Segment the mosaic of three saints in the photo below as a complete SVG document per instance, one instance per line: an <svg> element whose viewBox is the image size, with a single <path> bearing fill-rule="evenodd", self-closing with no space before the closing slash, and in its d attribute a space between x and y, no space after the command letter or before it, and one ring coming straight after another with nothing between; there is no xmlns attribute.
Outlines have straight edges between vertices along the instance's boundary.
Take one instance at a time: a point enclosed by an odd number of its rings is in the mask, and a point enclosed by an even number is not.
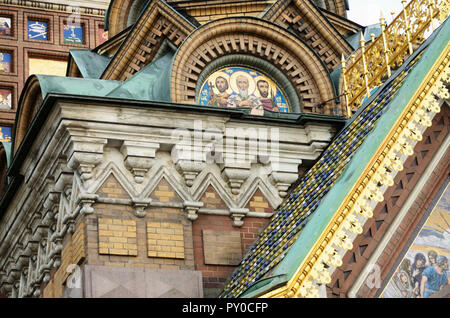
<svg viewBox="0 0 450 318"><path fill-rule="evenodd" d="M259 79L256 83L256 87L259 93L259 97L249 93L249 87L250 85L248 77L242 75L236 76L236 86L238 90L237 92L229 93L229 85L228 81L225 77L219 76L215 79L215 86L210 82L208 82L210 98L209 99L208 105L225 108L247 108L251 109L251 114L263 114L265 110L278 112L280 111L276 103L273 91L267 81L263 79ZM214 93L213 88L217 89L218 93Z"/></svg>

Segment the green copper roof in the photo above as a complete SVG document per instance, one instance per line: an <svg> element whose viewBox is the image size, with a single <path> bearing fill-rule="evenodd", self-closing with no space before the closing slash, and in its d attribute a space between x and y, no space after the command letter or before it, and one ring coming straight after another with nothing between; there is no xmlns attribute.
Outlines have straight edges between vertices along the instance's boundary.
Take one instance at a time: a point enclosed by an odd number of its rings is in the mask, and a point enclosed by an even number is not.
<svg viewBox="0 0 450 318"><path fill-rule="evenodd" d="M123 82L110 80L102 80L88 77L84 78L78 78L43 75L37 75L41 88L43 99L48 93L67 94L100 97L116 97L137 100L170 101L170 87L169 82L170 70L173 56L173 52L169 52L148 65L129 79ZM91 69L87 63L82 64L84 71L93 74L102 68L98 66L95 66L94 59L103 60L101 56L92 52L88 53L82 49L77 52L73 52L78 59L89 60L90 57L97 56L88 63L93 64Z"/></svg>
<svg viewBox="0 0 450 318"><path fill-rule="evenodd" d="M314 166L303 176L298 185L286 198L258 239L232 275L231 279L225 286L219 297L253 297L269 291L289 280L298 268L335 213L336 209L345 198L356 181L401 113L450 39L450 20L448 20L421 46L385 84L378 89L372 97L366 100L359 110L335 138Z"/></svg>
<svg viewBox="0 0 450 318"><path fill-rule="evenodd" d="M5 150L6 154L7 162L7 166L9 167L11 159L10 156L11 158L11 142L2 142L2 144Z"/></svg>
<svg viewBox="0 0 450 318"><path fill-rule="evenodd" d="M75 95L96 96L104 96L120 85L122 82L85 78L76 78L45 75L37 75L40 84L43 100L48 93L71 94Z"/></svg>
<svg viewBox="0 0 450 318"><path fill-rule="evenodd" d="M170 102L170 73L174 52L169 52L146 66L132 77L106 95L106 96L111 97L160 101Z"/></svg>
<svg viewBox="0 0 450 318"><path fill-rule="evenodd" d="M69 51L72 57L81 73L84 78L91 78L98 79L101 75L108 64L110 60L110 58L100 55L90 50L84 49L73 49Z"/></svg>

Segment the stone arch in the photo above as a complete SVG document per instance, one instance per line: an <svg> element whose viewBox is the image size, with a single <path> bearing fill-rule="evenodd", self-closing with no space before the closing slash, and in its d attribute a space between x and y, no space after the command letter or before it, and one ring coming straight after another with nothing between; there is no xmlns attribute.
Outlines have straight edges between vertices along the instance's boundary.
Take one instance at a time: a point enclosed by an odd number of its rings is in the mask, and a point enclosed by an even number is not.
<svg viewBox="0 0 450 318"><path fill-rule="evenodd" d="M149 1L147 0L136 0L132 1L128 0L111 0L106 17L106 21L108 32L110 38L112 37L137 21L137 19L145 6Z"/></svg>
<svg viewBox="0 0 450 318"><path fill-rule="evenodd" d="M190 103L196 103L196 89L201 72L211 63L224 56L236 54L243 54L266 60L270 64L282 72L285 77L289 80L300 100L303 112L318 113L329 113L332 106L331 102L335 97L334 91L329 72L321 60L310 47L292 34L276 25L256 18L242 17L226 18L207 23L192 33L179 48L174 59L171 77L171 96L172 102ZM331 103L322 108L317 105L327 102Z"/></svg>
<svg viewBox="0 0 450 318"><path fill-rule="evenodd" d="M13 153L16 152L26 134L29 127L37 111L43 100L41 88L38 77L33 75L28 78L19 100L16 116L12 140L13 144Z"/></svg>
<svg viewBox="0 0 450 318"><path fill-rule="evenodd" d="M337 14L343 17L346 17L346 13L347 5L346 0L313 0L314 4L321 8Z"/></svg>

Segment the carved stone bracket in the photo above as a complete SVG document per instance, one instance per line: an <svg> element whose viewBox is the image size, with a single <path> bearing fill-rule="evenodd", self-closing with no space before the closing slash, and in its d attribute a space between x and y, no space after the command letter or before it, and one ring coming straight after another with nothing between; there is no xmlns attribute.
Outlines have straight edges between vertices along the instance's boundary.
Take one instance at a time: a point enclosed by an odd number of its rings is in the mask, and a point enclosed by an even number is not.
<svg viewBox="0 0 450 318"><path fill-rule="evenodd" d="M186 215L189 220L194 221L198 218L198 213L199 209L203 207L204 203L202 202L185 201L183 204Z"/></svg>
<svg viewBox="0 0 450 318"><path fill-rule="evenodd" d="M192 186L195 179L200 172L206 167L206 163L200 161L180 160L176 162L176 168L182 175L185 181L187 186L191 187Z"/></svg>
<svg viewBox="0 0 450 318"><path fill-rule="evenodd" d="M233 226L236 227L242 227L242 226L244 223L243 218L248 214L249 210L245 208L230 208L230 211L231 217L233 220Z"/></svg>
<svg viewBox="0 0 450 318"><path fill-rule="evenodd" d="M228 184L230 187L233 194L237 195L240 193L241 187L242 185L249 176L250 174L250 167L224 167L222 171L222 174L225 180L227 180Z"/></svg>
<svg viewBox="0 0 450 318"><path fill-rule="evenodd" d="M74 136L72 139L72 146L68 155L68 167L74 170L77 170L82 180L86 181L92 178L92 172L96 165L97 165L102 161L103 157L103 146L107 143L107 139L93 138L80 137Z"/></svg>
<svg viewBox="0 0 450 318"><path fill-rule="evenodd" d="M295 173L281 172L272 172L269 178L272 183L277 187L279 194L279 196L283 198L287 195L287 191L293 182L294 183L297 179L299 174Z"/></svg>
<svg viewBox="0 0 450 318"><path fill-rule="evenodd" d="M152 167L156 153L160 146L158 143L141 142L131 141L124 141L120 149L120 150L124 157L124 161L125 165L132 173L134 177L136 183L141 183L144 181L144 177L148 170Z"/></svg>
<svg viewBox="0 0 450 318"><path fill-rule="evenodd" d="M43 205L44 207L44 212L43 216L42 221L43 224L50 227L55 219L55 214L57 213L59 198L59 193L55 192L50 192L45 200Z"/></svg>
<svg viewBox="0 0 450 318"><path fill-rule="evenodd" d="M135 213L135 214L137 217L142 218L146 216L146 209L150 204L152 200L151 198L148 198L144 199L133 199L132 202L134 203L132 203Z"/></svg>
<svg viewBox="0 0 450 318"><path fill-rule="evenodd" d="M17 285L16 281L15 283L11 283L4 281L3 281L0 286L0 293L8 297L9 298L13 297L13 290L17 288L16 285ZM6 274L3 272L4 271L0 272L0 276L4 276Z"/></svg>
<svg viewBox="0 0 450 318"><path fill-rule="evenodd" d="M62 238L57 234L59 233L54 233L51 237L51 241L52 247L50 250L48 257L51 260L54 267L59 267L61 263L61 254L63 245L62 244Z"/></svg>
<svg viewBox="0 0 450 318"><path fill-rule="evenodd" d="M76 204L77 204L81 205L80 214L84 215L88 214L92 214L94 211L93 207L92 209L92 204L93 204L97 201L99 196L96 194L85 193L81 193L77 199Z"/></svg>
<svg viewBox="0 0 450 318"><path fill-rule="evenodd" d="M274 186L278 189L279 195L282 198L286 196L288 188L298 179L298 165L301 164L302 160L298 159L294 162L279 162L271 165L272 170L269 175L269 179Z"/></svg>

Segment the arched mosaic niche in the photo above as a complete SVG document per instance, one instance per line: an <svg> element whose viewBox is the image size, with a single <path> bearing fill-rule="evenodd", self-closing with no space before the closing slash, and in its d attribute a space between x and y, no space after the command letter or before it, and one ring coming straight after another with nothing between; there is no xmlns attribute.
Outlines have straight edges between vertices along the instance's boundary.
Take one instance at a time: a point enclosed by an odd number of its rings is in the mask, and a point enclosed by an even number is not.
<svg viewBox="0 0 450 318"><path fill-rule="evenodd" d="M422 225L414 235L410 238L406 253L399 264L391 275L380 296L384 298L427 298L431 296L440 297L439 291L447 285L448 279L448 270L450 254L450 187L449 178L447 178L442 191L430 206Z"/></svg>
<svg viewBox="0 0 450 318"><path fill-rule="evenodd" d="M205 68L200 75L197 83L196 96L197 103L204 106L210 106L224 108L248 109L250 114L255 115L262 116L268 112L285 113L291 112L299 113L301 108L299 100L293 87L288 80L281 72L266 61L253 56L241 55L224 56L216 60Z"/></svg>

